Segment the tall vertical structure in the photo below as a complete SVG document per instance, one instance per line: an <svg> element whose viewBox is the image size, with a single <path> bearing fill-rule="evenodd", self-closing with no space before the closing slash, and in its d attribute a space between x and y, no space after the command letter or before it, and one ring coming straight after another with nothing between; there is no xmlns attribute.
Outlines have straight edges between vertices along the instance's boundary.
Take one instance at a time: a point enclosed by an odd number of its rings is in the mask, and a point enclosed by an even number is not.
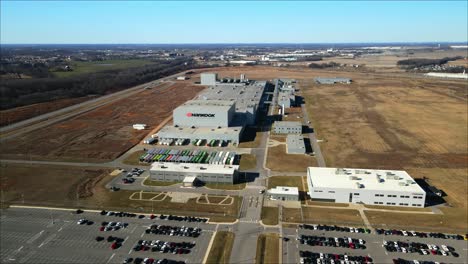
<svg viewBox="0 0 468 264"><path fill-rule="evenodd" d="M204 85L216 85L217 77L218 77L216 73L202 73L201 76L201 84Z"/></svg>

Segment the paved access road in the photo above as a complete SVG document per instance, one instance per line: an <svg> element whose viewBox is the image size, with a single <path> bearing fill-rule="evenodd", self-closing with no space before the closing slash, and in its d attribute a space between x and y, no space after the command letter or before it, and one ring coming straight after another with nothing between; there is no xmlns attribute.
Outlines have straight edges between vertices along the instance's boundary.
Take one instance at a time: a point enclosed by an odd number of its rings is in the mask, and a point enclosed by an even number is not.
<svg viewBox="0 0 468 264"><path fill-rule="evenodd" d="M200 263L204 257L215 226L207 224L160 220L156 220L109 216L103 216L95 212L87 212L77 215L71 211L15 208L3 209L0 221L0 263L122 263L126 257L135 257L160 259L164 258L185 261L189 263ZM176 255L169 253L163 253L147 251L134 252L132 249L139 239L150 240L161 240L173 242L195 242L196 244L191 253L186 255ZM146 229L151 223L179 226L199 227L203 229L200 237L194 238L148 234L144 234ZM102 221L117 221L130 223L127 228L116 231L103 232L98 230ZM98 242L94 239L99 235L107 238L110 235L125 239L121 248L113 250L110 247L112 243L105 241ZM94 225L78 225L77 222L81 217L94 221Z"/></svg>
<svg viewBox="0 0 468 264"><path fill-rule="evenodd" d="M400 258L408 260L429 261L436 261L440 263L467 263L467 253L468 241L448 239L421 238L411 237L378 235L374 233L366 234L343 232L327 231L311 230L288 228L283 228L283 237L289 238L289 241L283 241L283 257L284 263L299 263L299 250L307 250L313 252L323 253L344 254L355 256L369 256L373 258L374 263L392 263L392 259ZM460 256L458 258L445 256L421 255L414 253L401 253L387 252L382 246L383 240L411 242L418 242L431 244L452 246ZM349 237L358 239L362 239L366 241L366 249L353 249L302 245L295 239L300 234L331 237Z"/></svg>

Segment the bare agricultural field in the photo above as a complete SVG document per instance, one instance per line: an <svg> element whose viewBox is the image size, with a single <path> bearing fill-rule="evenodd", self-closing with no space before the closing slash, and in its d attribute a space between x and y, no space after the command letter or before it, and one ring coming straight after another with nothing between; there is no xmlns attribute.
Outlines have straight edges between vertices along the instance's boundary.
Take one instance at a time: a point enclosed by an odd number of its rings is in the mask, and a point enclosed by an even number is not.
<svg viewBox="0 0 468 264"><path fill-rule="evenodd" d="M148 130L137 131L132 128L132 124L139 123L147 124L150 128L154 127L171 115L174 108L195 96L203 87L179 83L168 86L165 84L157 88L142 91L135 95L112 103L75 117L2 142L2 158L12 159L26 159L76 161L85 161L96 162L111 161L136 144L150 131Z"/></svg>
<svg viewBox="0 0 468 264"><path fill-rule="evenodd" d="M94 195L94 187L98 182L102 180L108 170L104 169L88 168L78 168L59 166L48 166L24 164L0 164L0 173L2 196L2 201L8 203L23 203L50 206L74 206L80 200L85 199Z"/></svg>
<svg viewBox="0 0 468 264"><path fill-rule="evenodd" d="M308 110L318 137L324 140L320 145L328 166L383 169L399 169L406 170L415 178L426 178L430 183L443 190L448 194L446 201L459 208L458 212L454 211L447 218L465 223L467 203L466 199L468 179L467 174L468 161L467 144L467 104L466 99L467 85L462 81L457 82L445 80L401 77L397 78L384 78L380 76L359 76L352 85L319 86L309 81L303 81L302 86ZM371 218L371 222L378 222L380 218ZM393 218L397 223L400 218Z"/></svg>

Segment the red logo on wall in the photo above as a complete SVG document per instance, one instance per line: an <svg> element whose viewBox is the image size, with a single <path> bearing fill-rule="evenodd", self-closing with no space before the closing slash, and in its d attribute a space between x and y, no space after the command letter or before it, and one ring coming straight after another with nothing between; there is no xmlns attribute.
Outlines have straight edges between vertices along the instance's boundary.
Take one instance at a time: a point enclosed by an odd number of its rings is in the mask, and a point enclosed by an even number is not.
<svg viewBox="0 0 468 264"><path fill-rule="evenodd" d="M192 115L192 113L190 112L186 114L187 117L191 117Z"/></svg>

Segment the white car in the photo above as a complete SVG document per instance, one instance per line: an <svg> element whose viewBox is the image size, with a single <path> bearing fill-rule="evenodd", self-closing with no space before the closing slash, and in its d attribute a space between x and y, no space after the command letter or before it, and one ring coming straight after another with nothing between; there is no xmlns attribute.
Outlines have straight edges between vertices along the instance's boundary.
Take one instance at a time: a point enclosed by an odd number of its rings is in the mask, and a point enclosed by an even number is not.
<svg viewBox="0 0 468 264"><path fill-rule="evenodd" d="M359 244L364 245L364 241L361 239L359 239Z"/></svg>
<svg viewBox="0 0 468 264"><path fill-rule="evenodd" d="M349 243L352 243L352 241L353 243L352 238L349 237L347 238Z"/></svg>
<svg viewBox="0 0 468 264"><path fill-rule="evenodd" d="M402 249L401 247L402 253L408 253L406 249L407 248L402 247Z"/></svg>
<svg viewBox="0 0 468 264"><path fill-rule="evenodd" d="M320 253L320 259L324 259L324 254L322 253Z"/></svg>
<svg viewBox="0 0 468 264"><path fill-rule="evenodd" d="M421 263L417 260L413 260L413 263L415 264L419 264Z"/></svg>
<svg viewBox="0 0 468 264"><path fill-rule="evenodd" d="M76 223L80 225L87 223L86 222L88 221L85 219L81 219Z"/></svg>
<svg viewBox="0 0 468 264"><path fill-rule="evenodd" d="M413 236L417 236L416 232L414 231L409 231L412 235Z"/></svg>
<svg viewBox="0 0 468 264"><path fill-rule="evenodd" d="M354 233L355 231L355 229L351 227L350 230L351 233Z"/></svg>
<svg viewBox="0 0 468 264"><path fill-rule="evenodd" d="M337 244L339 241L337 237L334 238L334 239Z"/></svg>
<svg viewBox="0 0 468 264"><path fill-rule="evenodd" d="M441 245L441 248L445 251L449 251L448 247L445 245Z"/></svg>
<svg viewBox="0 0 468 264"><path fill-rule="evenodd" d="M300 257L300 261L299 262L300 264L304 264L305 262L303 257Z"/></svg>
<svg viewBox="0 0 468 264"><path fill-rule="evenodd" d="M421 248L421 253L422 251L423 255L428 255L429 254L426 250L422 249Z"/></svg>
<svg viewBox="0 0 468 264"><path fill-rule="evenodd" d="M404 236L408 236L408 232L403 230L402 232Z"/></svg>
<svg viewBox="0 0 468 264"><path fill-rule="evenodd" d="M345 261L349 261L348 257L349 256L345 255L344 256Z"/></svg>
<svg viewBox="0 0 468 264"><path fill-rule="evenodd" d="M448 256L447 252L442 250L441 252L443 256Z"/></svg>
<svg viewBox="0 0 468 264"><path fill-rule="evenodd" d="M429 250L432 250L433 249L432 245L428 244L427 245Z"/></svg>

